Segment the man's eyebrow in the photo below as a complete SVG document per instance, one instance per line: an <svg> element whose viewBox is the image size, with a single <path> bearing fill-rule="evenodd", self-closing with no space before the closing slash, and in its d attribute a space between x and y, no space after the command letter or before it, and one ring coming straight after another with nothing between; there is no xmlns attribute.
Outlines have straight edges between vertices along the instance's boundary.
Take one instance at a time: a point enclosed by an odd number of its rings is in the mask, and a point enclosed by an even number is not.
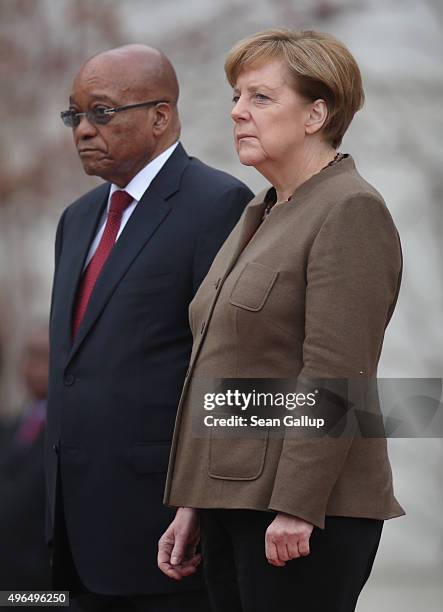
<svg viewBox="0 0 443 612"><path fill-rule="evenodd" d="M95 94L91 94L90 99L91 102L98 102L102 101L110 104L114 106L118 106L119 102L105 94L101 93L97 93ZM72 95L69 98L69 103L71 104L75 104L75 97L76 96Z"/></svg>

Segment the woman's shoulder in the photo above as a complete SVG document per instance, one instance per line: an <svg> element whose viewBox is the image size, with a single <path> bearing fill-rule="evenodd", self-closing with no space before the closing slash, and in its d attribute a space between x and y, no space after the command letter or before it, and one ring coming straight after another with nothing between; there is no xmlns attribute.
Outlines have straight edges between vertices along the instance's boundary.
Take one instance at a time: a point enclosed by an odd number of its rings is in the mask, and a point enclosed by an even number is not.
<svg viewBox="0 0 443 612"><path fill-rule="evenodd" d="M385 200L378 190L360 174L351 158L351 163L346 170L336 177L332 177L329 183L328 194L326 199L327 203L323 208L322 221L321 225L324 230L334 228L343 232L350 230L357 235L382 233L386 231L392 236L398 236L397 228Z"/></svg>
<svg viewBox="0 0 443 612"><path fill-rule="evenodd" d="M347 157L337 164L319 173L315 181L313 181L310 189L306 189L303 194L299 194L300 213L307 227L311 228L316 234L321 228L325 229L334 226L338 228L354 227L356 231L365 231L369 226L382 224L390 227L390 231L394 230L395 226L391 215L384 199L378 190L359 173L351 156Z"/></svg>
<svg viewBox="0 0 443 612"><path fill-rule="evenodd" d="M348 156L342 163L343 167L340 172L333 174L329 177L328 185L325 185L329 194L333 196L332 200L336 202L340 201L347 202L355 202L360 199L377 202L386 207L386 202L378 190L368 181L359 172L352 157Z"/></svg>

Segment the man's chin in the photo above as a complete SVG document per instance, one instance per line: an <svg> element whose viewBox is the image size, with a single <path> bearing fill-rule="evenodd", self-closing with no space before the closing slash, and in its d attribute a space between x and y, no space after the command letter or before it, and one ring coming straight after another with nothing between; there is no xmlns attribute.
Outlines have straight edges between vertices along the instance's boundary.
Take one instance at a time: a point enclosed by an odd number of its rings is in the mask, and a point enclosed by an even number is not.
<svg viewBox="0 0 443 612"><path fill-rule="evenodd" d="M104 164L93 163L88 161L89 160L81 159L82 163L83 169L86 174L90 176L98 176L102 178L107 178L103 175L107 175L106 169Z"/></svg>
<svg viewBox="0 0 443 612"><path fill-rule="evenodd" d="M84 172L88 175L94 176L97 175L96 169L87 165L83 164L83 168Z"/></svg>

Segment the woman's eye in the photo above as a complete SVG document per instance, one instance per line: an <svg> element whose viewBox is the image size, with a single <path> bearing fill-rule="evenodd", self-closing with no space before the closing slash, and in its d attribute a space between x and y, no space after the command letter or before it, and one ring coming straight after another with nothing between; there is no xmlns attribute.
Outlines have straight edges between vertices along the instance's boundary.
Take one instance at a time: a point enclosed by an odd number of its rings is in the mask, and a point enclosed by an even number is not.
<svg viewBox="0 0 443 612"><path fill-rule="evenodd" d="M258 93L256 93L255 96L256 100L260 101L258 102L263 102L269 100L269 99L266 95Z"/></svg>
<svg viewBox="0 0 443 612"><path fill-rule="evenodd" d="M239 98L239 96L238 95L234 95L232 98L232 101L235 105L238 102Z"/></svg>

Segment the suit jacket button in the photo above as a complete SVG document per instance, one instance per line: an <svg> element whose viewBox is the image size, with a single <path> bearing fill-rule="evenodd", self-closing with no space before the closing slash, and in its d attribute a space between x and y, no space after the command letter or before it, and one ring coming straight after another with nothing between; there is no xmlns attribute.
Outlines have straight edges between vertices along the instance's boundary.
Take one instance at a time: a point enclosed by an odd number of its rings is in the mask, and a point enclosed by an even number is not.
<svg viewBox="0 0 443 612"><path fill-rule="evenodd" d="M71 386L74 384L75 380L75 379L74 375L70 374L66 374L64 381L65 386Z"/></svg>
<svg viewBox="0 0 443 612"><path fill-rule="evenodd" d="M56 443L52 445L52 449L54 453L58 454L59 450L59 448L58 443L57 445Z"/></svg>

